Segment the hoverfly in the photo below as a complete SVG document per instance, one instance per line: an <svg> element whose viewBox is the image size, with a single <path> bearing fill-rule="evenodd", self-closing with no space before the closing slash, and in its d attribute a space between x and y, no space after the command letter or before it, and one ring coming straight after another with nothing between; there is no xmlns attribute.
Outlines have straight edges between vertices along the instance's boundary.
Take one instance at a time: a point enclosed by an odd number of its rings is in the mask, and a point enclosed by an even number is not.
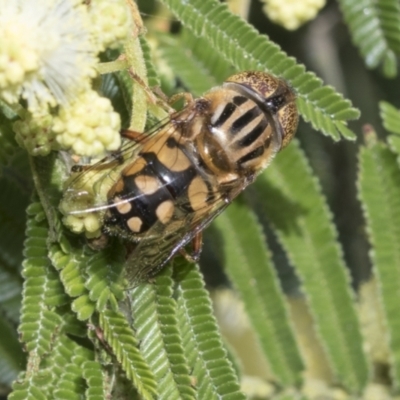
<svg viewBox="0 0 400 400"><path fill-rule="evenodd" d="M285 81L263 72L254 71L240 73L230 77L219 87L213 88L202 97L191 101L181 110L171 115L167 122L154 129L143 139L131 142L121 152L120 157L109 157L83 171L71 176L61 207L67 225L74 227L74 223L67 219L84 220L75 231L83 230L83 225L95 236L102 234L121 237L136 244L129 257L135 264L134 273L128 278L135 282L151 276L161 269L176 253L193 240L195 257L200 253L201 243L198 239L202 231L219 214L267 167L277 152L290 142L297 128L298 114L295 102L295 94Z"/></svg>

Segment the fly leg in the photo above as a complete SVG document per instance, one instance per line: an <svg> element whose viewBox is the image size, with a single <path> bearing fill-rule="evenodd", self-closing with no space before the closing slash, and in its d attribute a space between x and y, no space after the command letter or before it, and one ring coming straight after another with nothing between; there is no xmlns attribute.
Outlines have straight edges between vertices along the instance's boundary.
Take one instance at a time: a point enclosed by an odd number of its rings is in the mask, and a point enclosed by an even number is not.
<svg viewBox="0 0 400 400"><path fill-rule="evenodd" d="M140 87L145 93L150 104L155 105L160 107L169 114L170 114L176 111L171 107L167 97L161 90L159 87L150 88L132 69L129 69L128 72L131 77Z"/></svg>
<svg viewBox="0 0 400 400"><path fill-rule="evenodd" d="M181 249L179 254L183 255L186 260L191 263L197 263L199 260L202 249L203 242L202 239L202 232L198 232L193 238L191 244L191 251L187 253L186 249Z"/></svg>
<svg viewBox="0 0 400 400"><path fill-rule="evenodd" d="M120 153L116 152L112 154L112 158L110 160L109 157L103 159L99 162L95 164L76 164L71 167L71 172L74 173L79 173L93 169L95 167L97 171L102 170L110 169L121 164L123 161L121 157Z"/></svg>
<svg viewBox="0 0 400 400"><path fill-rule="evenodd" d="M143 133L127 129L125 129L120 132L121 136L127 139L135 142L139 144L140 143L144 142L148 137L149 136Z"/></svg>
<svg viewBox="0 0 400 400"><path fill-rule="evenodd" d="M179 93L175 94L168 99L168 103L171 105L181 100L183 100L183 108L185 107L194 101L192 94L187 92L181 92L183 93Z"/></svg>

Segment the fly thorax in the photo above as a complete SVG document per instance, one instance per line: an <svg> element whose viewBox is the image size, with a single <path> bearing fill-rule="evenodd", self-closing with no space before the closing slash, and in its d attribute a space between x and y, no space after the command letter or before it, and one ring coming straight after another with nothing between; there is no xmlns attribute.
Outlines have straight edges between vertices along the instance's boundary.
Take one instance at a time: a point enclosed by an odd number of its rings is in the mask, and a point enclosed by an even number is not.
<svg viewBox="0 0 400 400"><path fill-rule="evenodd" d="M220 175L227 174L233 177L254 174L265 168L272 157L279 149L281 144L274 133L273 128L268 118L256 102L237 91L219 88L207 94L207 99L211 101L207 127L202 133L201 138L197 144L200 153L205 163L212 172Z"/></svg>

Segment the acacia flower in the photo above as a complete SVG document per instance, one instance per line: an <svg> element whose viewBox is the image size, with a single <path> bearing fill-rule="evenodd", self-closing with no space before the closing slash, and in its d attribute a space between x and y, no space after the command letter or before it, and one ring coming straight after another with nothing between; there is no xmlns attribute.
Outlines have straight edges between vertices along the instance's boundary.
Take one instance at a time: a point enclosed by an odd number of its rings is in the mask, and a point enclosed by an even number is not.
<svg viewBox="0 0 400 400"><path fill-rule="evenodd" d="M53 117L48 112L41 115L37 114L27 116L24 120L17 121L13 124L13 128L16 134L16 141L31 154L35 156L39 155L44 156L48 154L53 150L57 150L59 146L56 140L56 133L52 130L53 122Z"/></svg>
<svg viewBox="0 0 400 400"><path fill-rule="evenodd" d="M326 4L326 0L301 0L303 1L295 0L263 0L265 4L264 9L269 18L273 21L289 30L295 30L304 23L315 18L320 9Z"/></svg>
<svg viewBox="0 0 400 400"><path fill-rule="evenodd" d="M95 74L95 64L97 60L93 43L92 34L86 8L79 0L37 0L33 1L19 0L2 1L0 9L0 97L10 103L16 103L21 95L27 101L30 111L39 112L48 105L64 104L70 99L74 97L76 92L90 85L90 80Z"/></svg>
<svg viewBox="0 0 400 400"><path fill-rule="evenodd" d="M53 130L57 133L56 139L62 149L71 149L76 154L84 156L96 156L108 151L118 150L120 143L120 115L114 111L110 100L101 96L96 92L92 90L88 90L83 92L72 102L61 109L58 115L54 120Z"/></svg>
<svg viewBox="0 0 400 400"><path fill-rule="evenodd" d="M89 13L93 35L99 51L103 51L107 48L115 48L123 44L129 34L131 26L131 20L130 11L125 0L91 0L89 7Z"/></svg>

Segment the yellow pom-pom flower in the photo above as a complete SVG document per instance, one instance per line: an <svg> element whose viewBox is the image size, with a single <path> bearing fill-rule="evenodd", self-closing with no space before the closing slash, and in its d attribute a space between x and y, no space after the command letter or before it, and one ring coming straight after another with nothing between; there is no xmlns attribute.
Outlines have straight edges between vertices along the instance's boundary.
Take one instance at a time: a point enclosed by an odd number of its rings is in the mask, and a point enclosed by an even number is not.
<svg viewBox="0 0 400 400"><path fill-rule="evenodd" d="M44 156L48 154L53 150L57 150L59 146L55 139L57 134L52 129L53 122L52 124L53 117L47 113L42 115L29 115L26 119L18 121L13 124L13 128L16 134L16 139L20 146L25 148L29 153L35 156L39 155Z"/></svg>
<svg viewBox="0 0 400 400"><path fill-rule="evenodd" d="M1 2L0 11L0 98L10 103L16 103L21 95L27 101L30 111L37 113L43 112L43 107L52 106L65 103L79 91L90 85L90 78L95 77L96 51L92 41L92 34L86 7L80 2L76 0L37 0L33 2L22 0L10 0Z"/></svg>
<svg viewBox="0 0 400 400"><path fill-rule="evenodd" d="M296 29L306 22L313 19L326 3L326 0L264 0L265 5L264 10L268 17L274 22L284 27L289 30L294 30Z"/></svg>
<svg viewBox="0 0 400 400"><path fill-rule="evenodd" d="M91 0L89 7L89 12L94 39L98 46L98 50L102 51L108 48L115 48L121 45L126 39L130 31L131 25L131 18L130 11L125 0Z"/></svg>
<svg viewBox="0 0 400 400"><path fill-rule="evenodd" d="M107 151L113 151L118 149L120 145L120 115L113 110L110 100L101 96L93 90L89 90L84 92L73 102L62 108L54 121L53 130L58 134L56 138L62 149L71 149L75 154L83 156L97 156L102 154Z"/></svg>

